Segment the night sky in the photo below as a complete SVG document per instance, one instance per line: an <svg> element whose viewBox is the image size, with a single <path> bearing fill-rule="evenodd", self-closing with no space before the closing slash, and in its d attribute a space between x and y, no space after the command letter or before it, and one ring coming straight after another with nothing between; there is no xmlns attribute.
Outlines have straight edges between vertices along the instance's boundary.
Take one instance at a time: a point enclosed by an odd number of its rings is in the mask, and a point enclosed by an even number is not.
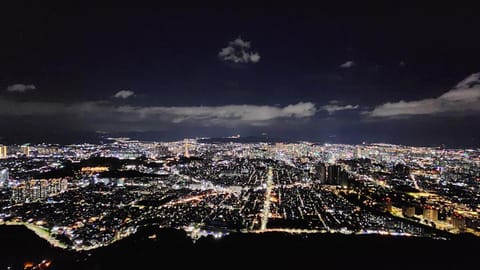
<svg viewBox="0 0 480 270"><path fill-rule="evenodd" d="M127 135L138 139L161 140L182 139L186 137L218 137L234 135L251 136L266 134L271 137L322 142L359 143L364 142L382 142L415 145L480 146L480 43L478 12L474 6L424 6L366 5L312 6L238 1L229 5L210 2L202 5L185 3L150 7L84 5L80 6L38 3L34 5L6 4L0 12L0 143L51 142L83 142L102 135Z"/></svg>

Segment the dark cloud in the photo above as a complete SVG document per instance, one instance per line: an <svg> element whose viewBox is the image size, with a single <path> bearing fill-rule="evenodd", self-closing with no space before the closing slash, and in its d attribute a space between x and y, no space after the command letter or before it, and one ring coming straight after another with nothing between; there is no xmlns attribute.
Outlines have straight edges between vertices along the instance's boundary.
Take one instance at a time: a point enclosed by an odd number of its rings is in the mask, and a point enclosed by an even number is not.
<svg viewBox="0 0 480 270"><path fill-rule="evenodd" d="M331 115L339 111L350 110L355 110L359 108L359 105L352 105L348 104L346 105L342 105L342 103L336 100L333 100L329 102L329 104L322 106L319 108L326 111Z"/></svg>
<svg viewBox="0 0 480 270"><path fill-rule="evenodd" d="M229 42L229 45L221 50L218 54L218 57L224 61L230 61L236 63L256 63L260 61L260 53L251 51L251 46L249 41L245 41L239 37L234 40Z"/></svg>
<svg viewBox="0 0 480 270"><path fill-rule="evenodd" d="M371 117L394 117L420 115L431 115L445 113L480 113L480 73L474 73L469 76L460 82L452 89L437 97L418 100L408 101L388 102L376 107L371 111L364 113Z"/></svg>
<svg viewBox="0 0 480 270"><path fill-rule="evenodd" d="M126 99L133 96L135 93L133 91L127 90L121 90L119 91L112 97L117 98Z"/></svg>
<svg viewBox="0 0 480 270"><path fill-rule="evenodd" d="M141 129L154 130L163 125L175 125L189 123L206 126L240 126L244 125L263 126L268 126L274 121L291 118L295 119L308 118L314 116L317 110L314 104L310 102L301 102L282 107L265 105L234 105L212 106L147 106L115 105L108 101L91 101L67 104L54 102L18 101L0 99L0 117L41 117L48 118L59 114L66 118L88 120L89 125L97 130L136 130Z"/></svg>
<svg viewBox="0 0 480 270"><path fill-rule="evenodd" d="M355 66L357 64L353 61L346 61L346 62L340 65L339 67L342 68L351 68Z"/></svg>
<svg viewBox="0 0 480 270"><path fill-rule="evenodd" d="M23 84L19 83L21 84L14 84L7 87L7 91L12 92L18 92L23 93L30 90L35 90L36 88L36 86L32 84Z"/></svg>

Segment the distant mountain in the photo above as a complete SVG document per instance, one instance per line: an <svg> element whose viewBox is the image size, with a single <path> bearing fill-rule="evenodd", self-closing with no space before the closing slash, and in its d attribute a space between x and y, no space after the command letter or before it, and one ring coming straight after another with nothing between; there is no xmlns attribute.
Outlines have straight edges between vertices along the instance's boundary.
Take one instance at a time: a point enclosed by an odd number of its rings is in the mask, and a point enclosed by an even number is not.
<svg viewBox="0 0 480 270"><path fill-rule="evenodd" d="M230 142L241 143L256 143L263 142L267 143L288 142L296 142L296 140L289 139L283 138L272 137L265 135L258 135L260 136L256 136L234 137L223 137L209 138L205 138L198 140L199 142L206 143L226 143Z"/></svg>

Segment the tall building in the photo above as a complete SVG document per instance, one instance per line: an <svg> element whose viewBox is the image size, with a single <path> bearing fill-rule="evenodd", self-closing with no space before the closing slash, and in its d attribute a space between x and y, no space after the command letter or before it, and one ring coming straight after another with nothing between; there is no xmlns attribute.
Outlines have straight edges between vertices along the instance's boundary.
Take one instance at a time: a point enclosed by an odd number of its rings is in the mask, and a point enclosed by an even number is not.
<svg viewBox="0 0 480 270"><path fill-rule="evenodd" d="M4 145L0 145L0 158L6 158L7 156L7 146Z"/></svg>
<svg viewBox="0 0 480 270"><path fill-rule="evenodd" d="M349 176L347 172L343 170L341 170L339 184L342 186L347 187L349 184Z"/></svg>
<svg viewBox="0 0 480 270"><path fill-rule="evenodd" d="M328 166L327 183L328 184L332 185L336 185L340 184L341 168L340 166L336 165L330 165L332 166Z"/></svg>
<svg viewBox="0 0 480 270"><path fill-rule="evenodd" d="M188 141L185 140L184 143L184 156L188 158L190 157L189 149L189 145Z"/></svg>
<svg viewBox="0 0 480 270"><path fill-rule="evenodd" d="M324 163L320 163L315 167L316 173L316 177L318 181L322 184L325 184L327 179L326 176L327 175L326 166Z"/></svg>
<svg viewBox="0 0 480 270"><path fill-rule="evenodd" d="M438 209L432 208L434 207L427 206L427 207L423 209L423 215L424 219L430 220L433 221L437 221L438 219Z"/></svg>
<svg viewBox="0 0 480 270"><path fill-rule="evenodd" d="M384 205L385 209L383 209L387 212L392 212L392 203L390 197L386 197L384 200Z"/></svg>
<svg viewBox="0 0 480 270"><path fill-rule="evenodd" d="M68 181L65 179L43 179L39 180L30 180L25 181L19 185L12 187L12 191L11 200L16 203L30 202L39 201L43 200L50 196L66 191L68 187Z"/></svg>
<svg viewBox="0 0 480 270"><path fill-rule="evenodd" d="M30 154L30 147L27 145L22 145L20 149L21 149L22 154L26 155L24 156L29 156Z"/></svg>
<svg viewBox="0 0 480 270"><path fill-rule="evenodd" d="M2 169L4 170L0 170L0 187L4 188L8 188L9 180L9 173L8 169Z"/></svg>
<svg viewBox="0 0 480 270"><path fill-rule="evenodd" d="M360 146L356 146L355 150L355 154L354 157L358 159L360 159L364 157L363 154L362 148Z"/></svg>
<svg viewBox="0 0 480 270"><path fill-rule="evenodd" d="M36 147L36 152L38 155L47 156L54 155L59 153L59 149L58 147L48 146L45 146L41 147Z"/></svg>
<svg viewBox="0 0 480 270"><path fill-rule="evenodd" d="M402 214L405 218L406 217L410 218L415 216L415 207L410 205L408 206L403 206L402 209Z"/></svg>
<svg viewBox="0 0 480 270"><path fill-rule="evenodd" d="M410 168L404 164L398 163L393 168L393 173L396 177L401 178L406 178L410 176Z"/></svg>
<svg viewBox="0 0 480 270"><path fill-rule="evenodd" d="M465 218L457 213L454 213L451 218L451 222L454 228L457 229L462 232L465 231L466 227L466 222Z"/></svg>

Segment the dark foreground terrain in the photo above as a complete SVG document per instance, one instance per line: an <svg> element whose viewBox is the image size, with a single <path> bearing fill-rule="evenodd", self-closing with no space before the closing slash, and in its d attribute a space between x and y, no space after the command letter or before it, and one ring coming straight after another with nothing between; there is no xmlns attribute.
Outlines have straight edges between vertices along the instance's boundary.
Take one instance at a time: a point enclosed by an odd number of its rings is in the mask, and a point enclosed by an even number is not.
<svg viewBox="0 0 480 270"><path fill-rule="evenodd" d="M152 228L144 229L133 236L107 247L84 253L72 252L51 247L49 243L38 237L32 232L22 226L0 226L0 269L23 269L23 264L28 261L39 262L44 259L52 260L53 264L49 269L163 269L194 267L198 269L227 269L231 268L260 269L421 269L477 269L479 239L468 236L461 236L453 240L446 241L427 239L380 236L357 236L325 234L317 235L290 235L278 233L258 234L232 234L222 239L203 238L194 243L187 237L183 231ZM151 240L147 236L157 234L156 240Z"/></svg>

